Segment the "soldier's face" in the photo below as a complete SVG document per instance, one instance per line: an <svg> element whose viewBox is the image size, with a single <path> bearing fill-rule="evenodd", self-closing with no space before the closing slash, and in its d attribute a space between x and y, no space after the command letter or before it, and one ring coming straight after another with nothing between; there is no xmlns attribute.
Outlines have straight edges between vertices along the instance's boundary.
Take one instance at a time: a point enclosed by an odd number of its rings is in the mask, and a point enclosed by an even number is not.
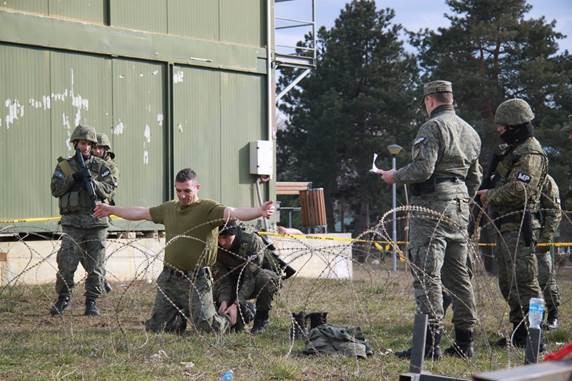
<svg viewBox="0 0 572 381"><path fill-rule="evenodd" d="M175 182L175 187L177 196L181 205L186 206L198 200L198 193L200 189L200 184L194 180L190 180L183 182Z"/></svg>
<svg viewBox="0 0 572 381"><path fill-rule="evenodd" d="M92 145L92 143L86 140L80 139L79 141L78 139L75 147L77 148L75 149L79 149L83 156L88 157L90 156Z"/></svg>
<svg viewBox="0 0 572 381"><path fill-rule="evenodd" d="M237 235L225 235L223 236L219 235L218 240L219 246L223 248L228 250L231 248L236 236Z"/></svg>
<svg viewBox="0 0 572 381"><path fill-rule="evenodd" d="M96 146L93 151L93 154L98 157L103 158L106 152L105 153L106 149L105 146Z"/></svg>
<svg viewBox="0 0 572 381"><path fill-rule="evenodd" d="M503 135L507 130L507 127L503 125L498 125L497 123L496 128L496 130L499 135Z"/></svg>

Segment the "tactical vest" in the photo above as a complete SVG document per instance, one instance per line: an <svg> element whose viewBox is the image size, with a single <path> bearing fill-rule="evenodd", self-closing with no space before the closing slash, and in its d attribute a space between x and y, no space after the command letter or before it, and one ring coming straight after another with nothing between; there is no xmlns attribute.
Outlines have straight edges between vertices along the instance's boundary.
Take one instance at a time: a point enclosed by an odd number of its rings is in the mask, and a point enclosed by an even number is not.
<svg viewBox="0 0 572 381"><path fill-rule="evenodd" d="M93 204L88 193L82 185L76 182L71 189L61 197L59 199L59 207L61 215L80 214L91 214L93 211ZM79 170L78 165L74 158L64 159L60 157L58 160L60 168L66 177L72 176L75 172ZM86 161L86 165L95 179L98 176L101 169L100 163L92 157L90 160ZM104 201L100 199L99 201Z"/></svg>

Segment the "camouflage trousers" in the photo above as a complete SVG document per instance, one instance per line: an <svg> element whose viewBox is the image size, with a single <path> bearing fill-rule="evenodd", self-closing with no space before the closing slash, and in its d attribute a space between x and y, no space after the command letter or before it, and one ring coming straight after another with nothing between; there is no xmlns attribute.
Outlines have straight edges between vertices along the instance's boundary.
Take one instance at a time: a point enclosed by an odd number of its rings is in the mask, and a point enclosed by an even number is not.
<svg viewBox="0 0 572 381"><path fill-rule="evenodd" d="M85 285L85 297L96 299L104 293L103 283L105 272L104 268L105 254L105 243L107 232L107 227L98 227L81 229L66 225L62 225L63 233L61 246L57 254L57 260L58 270L55 287L56 291L59 295L69 295L74 285L74 274L80 262L87 274Z"/></svg>
<svg viewBox="0 0 572 381"><path fill-rule="evenodd" d="M241 281L238 293L238 300L241 302L255 298L257 311L269 311L271 308L271 304L274 296L277 292L279 288L280 277L273 271L266 269L261 269L251 276L247 276Z"/></svg>
<svg viewBox="0 0 572 381"><path fill-rule="evenodd" d="M540 254L537 252L536 256L538 268L538 280L540 288L543 293L546 306L546 311L550 314L557 315L560 304L560 292L556 281L553 262L553 258L550 251L548 249L544 254Z"/></svg>
<svg viewBox="0 0 572 381"><path fill-rule="evenodd" d="M457 199L444 201L434 200L426 200L425 204L418 201L414 204L427 207L440 212L442 219L430 219L426 216L413 214L410 227L410 245L408 252L418 313L427 314L431 325L441 327L444 313L443 306L443 286L452 297L453 311L453 323L457 329L472 330L477 321L474 295L467 264L468 248L468 240L467 227L469 215L468 201Z"/></svg>
<svg viewBox="0 0 572 381"><path fill-rule="evenodd" d="M213 299L213 279L209 272L197 275L192 273L185 273L175 270L164 268L157 280L157 290L151 318L145 322L146 330L154 332L164 331L168 332L181 333L185 331L187 322L191 322L194 329L198 331L222 333L228 331L230 325L228 317L219 315L216 310Z"/></svg>
<svg viewBox="0 0 572 381"><path fill-rule="evenodd" d="M523 235L518 229L513 230L502 230L502 234L497 237L496 242L496 250L495 255L497 263L499 287L502 295L509 305L510 310L509 315L509 319L513 324L521 322L528 311L529 302L530 298L536 297L540 297L540 289L537 277L537 262L534 253L534 245L527 246L524 240Z"/></svg>

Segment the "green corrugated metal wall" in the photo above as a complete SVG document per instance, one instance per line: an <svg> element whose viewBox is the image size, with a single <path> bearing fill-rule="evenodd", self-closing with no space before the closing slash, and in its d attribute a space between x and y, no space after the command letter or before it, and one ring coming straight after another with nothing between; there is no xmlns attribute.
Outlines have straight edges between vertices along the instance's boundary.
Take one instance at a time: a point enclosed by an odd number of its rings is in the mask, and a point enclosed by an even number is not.
<svg viewBox="0 0 572 381"><path fill-rule="evenodd" d="M58 215L57 202L49 193L49 181L58 156L68 156L73 152L68 140L72 130L79 122L91 125L110 136L121 174L116 200L119 205L155 205L172 196L172 172L188 165L197 171L202 184L201 196L219 200L228 205L241 206L255 205L253 177L249 175L248 141L267 138L265 44L265 0L87 0L5 0L0 5L0 155L0 178L4 179L0 198L0 220ZM22 225L22 230L39 230L40 224Z"/></svg>

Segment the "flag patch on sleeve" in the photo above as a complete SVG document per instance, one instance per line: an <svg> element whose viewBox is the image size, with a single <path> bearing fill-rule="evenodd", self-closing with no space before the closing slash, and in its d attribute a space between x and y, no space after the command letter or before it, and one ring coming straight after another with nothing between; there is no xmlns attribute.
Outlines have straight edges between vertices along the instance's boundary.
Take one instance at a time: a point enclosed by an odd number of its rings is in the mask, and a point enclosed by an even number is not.
<svg viewBox="0 0 572 381"><path fill-rule="evenodd" d="M530 183L531 179L531 176L523 172L518 172L516 177L517 179L518 180L527 184Z"/></svg>

